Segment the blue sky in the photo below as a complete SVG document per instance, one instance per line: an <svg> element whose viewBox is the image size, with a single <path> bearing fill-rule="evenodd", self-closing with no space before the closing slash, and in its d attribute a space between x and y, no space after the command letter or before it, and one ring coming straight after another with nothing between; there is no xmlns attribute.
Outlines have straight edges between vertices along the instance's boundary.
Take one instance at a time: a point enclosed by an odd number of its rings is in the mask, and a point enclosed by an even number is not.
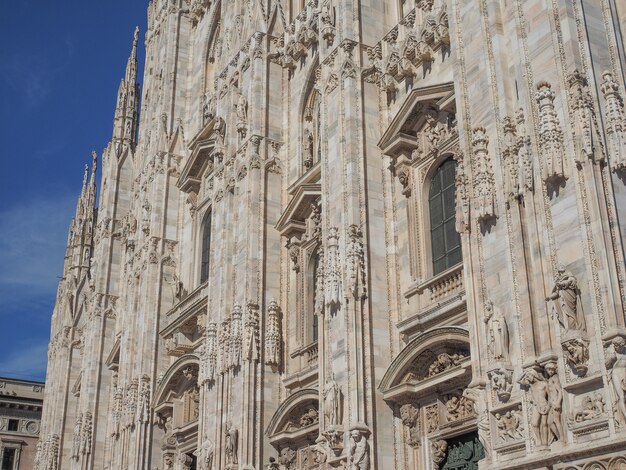
<svg viewBox="0 0 626 470"><path fill-rule="evenodd" d="M50 317L62 264L68 228L82 181L84 165L90 162L90 151L95 148L100 155L110 137L116 94L130 52L135 24L145 33L147 0L109 0L105 2L30 0L0 0L0 158L3 166L0 175L0 376L39 380L45 377Z"/></svg>

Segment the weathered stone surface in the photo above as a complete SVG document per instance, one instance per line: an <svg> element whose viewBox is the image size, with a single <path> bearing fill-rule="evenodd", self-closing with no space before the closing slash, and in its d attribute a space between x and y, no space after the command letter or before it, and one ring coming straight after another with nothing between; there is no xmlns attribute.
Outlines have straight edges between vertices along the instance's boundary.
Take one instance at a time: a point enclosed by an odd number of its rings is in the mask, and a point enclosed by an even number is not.
<svg viewBox="0 0 626 470"><path fill-rule="evenodd" d="M450 468L482 459L481 468L623 468L626 449L626 271L624 260L626 225L624 45L614 25L626 25L626 10L619 1L359 0L153 0L148 7L147 55L140 102L135 41L115 110L113 136L102 157L100 191L96 209L96 163L87 171L70 235L52 325L42 439L47 444L37 469L308 469L395 470Z"/></svg>

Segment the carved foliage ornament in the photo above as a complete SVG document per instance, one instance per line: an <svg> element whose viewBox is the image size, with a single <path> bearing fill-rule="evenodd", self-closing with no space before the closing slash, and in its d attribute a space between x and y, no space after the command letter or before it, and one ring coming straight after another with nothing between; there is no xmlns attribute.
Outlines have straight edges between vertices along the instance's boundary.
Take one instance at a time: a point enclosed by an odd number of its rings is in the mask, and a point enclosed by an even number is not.
<svg viewBox="0 0 626 470"><path fill-rule="evenodd" d="M603 80L601 86L601 90L604 96L605 104L605 111L606 129L608 145L608 154L613 171L617 172L622 174L626 172L626 116L624 110L624 103L619 84L614 78L612 72L606 71L602 74Z"/></svg>
<svg viewBox="0 0 626 470"><path fill-rule="evenodd" d="M491 159L489 155L487 146L489 141L487 137L485 128L481 127L477 127L473 131L472 145L473 149L472 171L473 177L475 207L477 211L478 221L485 221L496 216L495 185Z"/></svg>
<svg viewBox="0 0 626 470"><path fill-rule="evenodd" d="M270 366L279 367L281 363L282 351L282 340L280 316L280 309L277 303L272 300L268 307L265 340L265 363Z"/></svg>
<svg viewBox="0 0 626 470"><path fill-rule="evenodd" d="M555 95L549 83L542 81L537 86L536 100L539 107L539 126L540 148L540 159L542 163L542 175L545 182L559 181L566 178L565 163L564 157L565 153L563 148L564 142L562 129L554 104Z"/></svg>

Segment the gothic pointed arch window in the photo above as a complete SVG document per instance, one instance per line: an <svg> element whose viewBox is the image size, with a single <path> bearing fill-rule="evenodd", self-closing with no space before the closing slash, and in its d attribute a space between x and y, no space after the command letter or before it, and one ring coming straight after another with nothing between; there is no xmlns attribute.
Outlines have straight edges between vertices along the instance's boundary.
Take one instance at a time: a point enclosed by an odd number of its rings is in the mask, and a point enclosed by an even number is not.
<svg viewBox="0 0 626 470"><path fill-rule="evenodd" d="M201 258L200 281L201 285L209 280L210 256L211 234L212 213L209 209L203 220L201 231L202 236L201 245Z"/></svg>
<svg viewBox="0 0 626 470"><path fill-rule="evenodd" d="M455 176L457 164L453 158L448 158L437 168L430 182L429 197L430 228L433 274L436 275L456 265L462 261L461 244L460 237L456 229L456 193Z"/></svg>
<svg viewBox="0 0 626 470"><path fill-rule="evenodd" d="M320 122L321 98L319 91L312 86L305 102L303 120L302 143L302 164L305 173L311 169L316 163L320 161L321 155L321 126Z"/></svg>

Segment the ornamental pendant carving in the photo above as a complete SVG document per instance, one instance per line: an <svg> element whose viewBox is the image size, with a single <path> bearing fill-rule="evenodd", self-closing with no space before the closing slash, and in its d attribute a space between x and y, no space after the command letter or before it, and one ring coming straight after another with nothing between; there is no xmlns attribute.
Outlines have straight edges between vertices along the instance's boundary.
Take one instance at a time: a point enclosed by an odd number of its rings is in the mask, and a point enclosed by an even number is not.
<svg viewBox="0 0 626 470"><path fill-rule="evenodd" d="M231 362L230 358L231 356L231 325L230 318L226 317L221 323L219 335L219 372L222 374L226 373L229 369Z"/></svg>
<svg viewBox="0 0 626 470"><path fill-rule="evenodd" d="M150 413L151 390L150 377L147 375L143 375L141 381L141 390L139 394L138 406L137 419L138 422L144 424L150 422L150 418L151 412Z"/></svg>
<svg viewBox="0 0 626 470"><path fill-rule="evenodd" d="M554 106L555 95L549 83L542 81L537 86L536 100L539 107L539 136L540 144L539 148L542 165L542 173L543 179L546 183L557 182L566 178L564 155L564 143L563 134L560 122Z"/></svg>
<svg viewBox="0 0 626 470"><path fill-rule="evenodd" d="M231 323L232 321L230 340L230 357L229 368L233 369L237 367L241 364L242 344L242 309L238 304L233 309Z"/></svg>
<svg viewBox="0 0 626 470"><path fill-rule="evenodd" d="M573 134L576 147L576 151L574 157L577 164L581 165L588 159L594 159L595 145L594 141L596 120L594 115L592 98L586 77L576 69L568 78L570 106L572 110ZM602 152L599 152L599 161L603 159Z"/></svg>
<svg viewBox="0 0 626 470"><path fill-rule="evenodd" d="M331 227L329 231L328 240L328 249L326 255L325 284L325 305L331 315L337 312L341 305L341 301L343 294L341 275L341 267L339 255L339 230L335 227Z"/></svg>
<svg viewBox="0 0 626 470"><path fill-rule="evenodd" d="M259 328L258 313L256 304L248 303L245 321L245 339L243 347L244 349L244 358L247 362L258 361L258 330Z"/></svg>
<svg viewBox="0 0 626 470"><path fill-rule="evenodd" d="M619 84L614 78L611 72L605 71L602 75L603 80L601 86L601 90L604 96L605 104L605 117L609 160L614 172L622 173L626 173L626 116L624 110L624 102L620 90Z"/></svg>
<svg viewBox="0 0 626 470"><path fill-rule="evenodd" d="M470 230L470 204L468 190L469 182L465 165L465 160L459 150L454 157L457 164L455 175L456 199L456 229L459 234L468 233Z"/></svg>
<svg viewBox="0 0 626 470"><path fill-rule="evenodd" d="M218 356L217 351L217 324L214 322L210 322L207 327L206 352L206 380L210 382L214 381L217 370L217 360Z"/></svg>
<svg viewBox="0 0 626 470"><path fill-rule="evenodd" d="M347 257L348 261L348 289L354 299L363 299L367 297L366 275L364 254L363 241L363 233L356 224L349 227L349 241Z"/></svg>
<svg viewBox="0 0 626 470"><path fill-rule="evenodd" d="M492 218L496 217L496 204L494 191L495 185L491 161L488 151L488 141L485 128L479 127L474 129L472 141L473 149L473 166L472 170L473 176L475 206L477 211L477 216L479 221L486 221Z"/></svg>
<svg viewBox="0 0 626 470"><path fill-rule="evenodd" d="M502 157L504 161L505 192L509 201L518 200L523 197L525 193L534 191L534 181L532 160L529 153L530 143L530 138L524 133L525 125L525 118L523 110L521 108L516 114L515 118L508 116L504 118L504 134L505 146L503 150Z"/></svg>
<svg viewBox="0 0 626 470"><path fill-rule="evenodd" d="M281 363L282 349L282 340L280 316L280 309L276 301L272 300L268 306L267 321L265 339L265 364L276 367L280 367Z"/></svg>

